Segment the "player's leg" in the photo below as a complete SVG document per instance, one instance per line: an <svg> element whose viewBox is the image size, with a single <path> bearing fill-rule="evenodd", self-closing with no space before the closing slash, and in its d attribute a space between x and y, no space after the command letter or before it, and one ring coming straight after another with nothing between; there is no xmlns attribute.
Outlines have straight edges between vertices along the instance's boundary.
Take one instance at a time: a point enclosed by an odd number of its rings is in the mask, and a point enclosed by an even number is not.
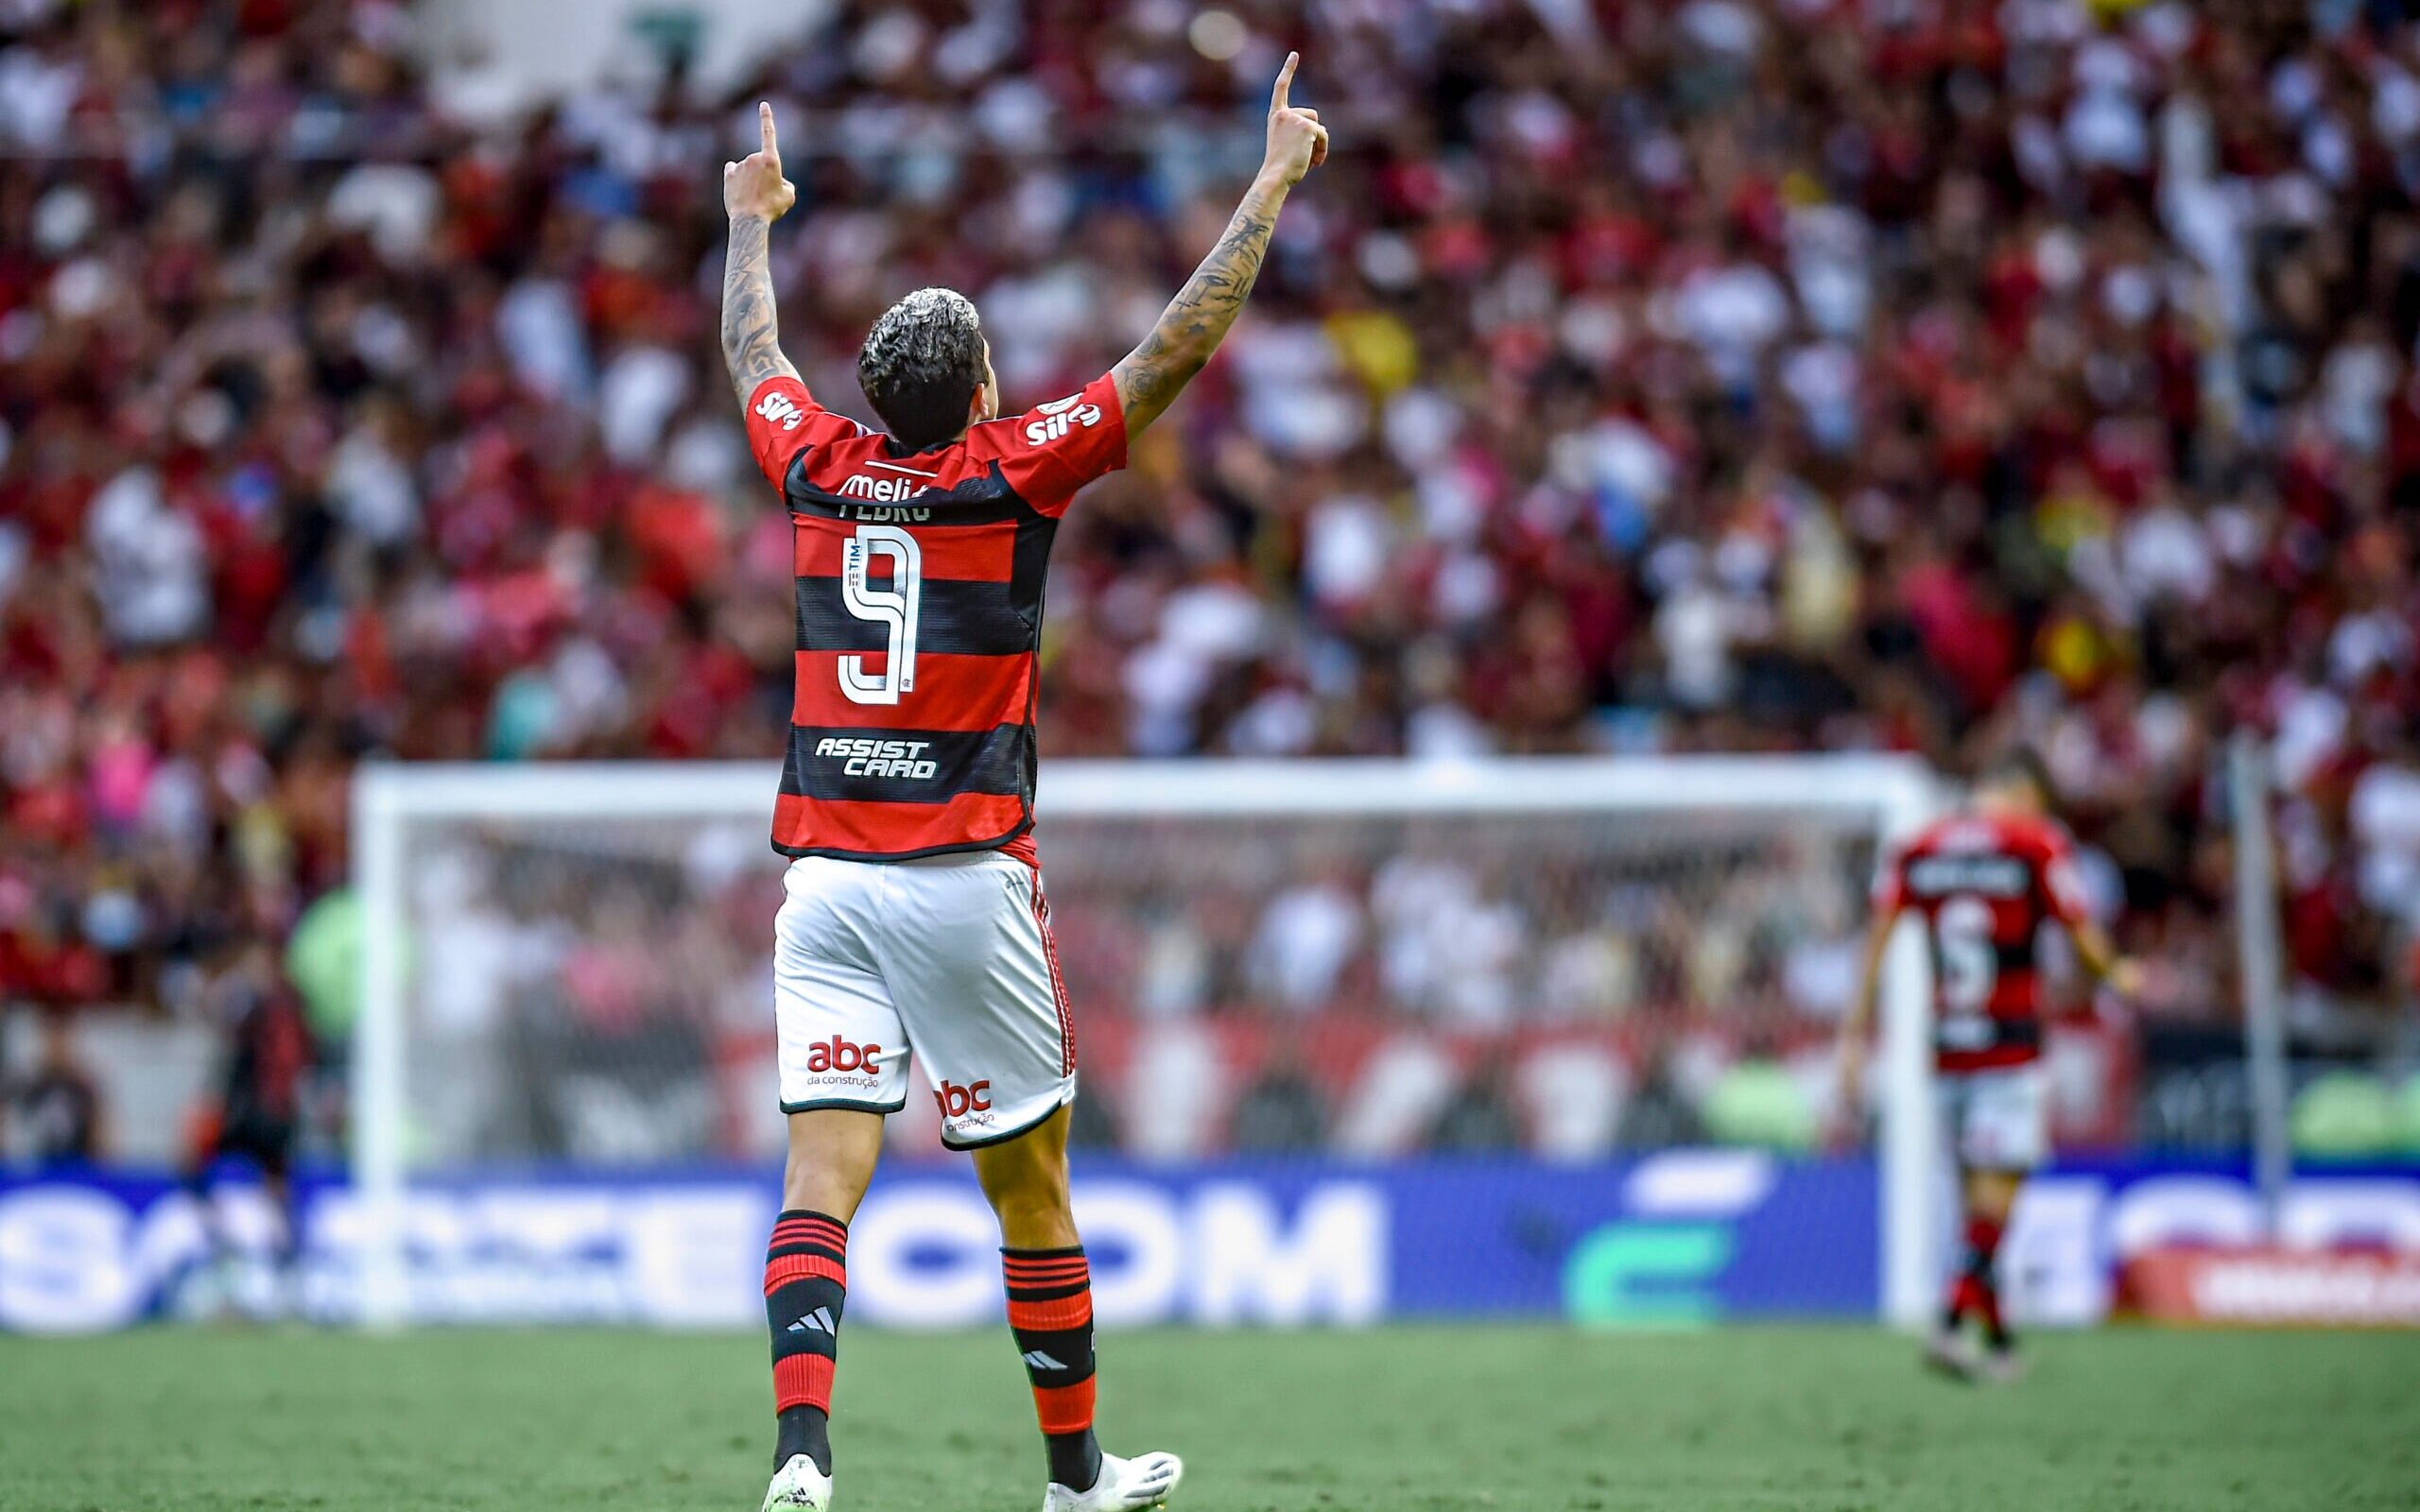
<svg viewBox="0 0 2420 1512"><path fill-rule="evenodd" d="M2014 1343L2005 1319L1998 1282L1998 1253L2023 1175L2006 1169L1977 1169L1966 1172L1964 1183L1965 1224L1962 1280L1970 1290L1973 1311L1980 1325L1988 1356L2006 1359Z"/></svg>
<svg viewBox="0 0 2420 1512"><path fill-rule="evenodd" d="M1976 1075L1962 1152L1965 1226L1962 1280L1968 1287L1985 1342L1984 1369L1996 1380L2016 1375L2014 1337L2002 1303L1999 1252L2026 1174L2042 1160L2048 1149L2047 1081L2038 1066L2027 1065Z"/></svg>
<svg viewBox="0 0 2420 1512"><path fill-rule="evenodd" d="M771 1344L777 1420L776 1468L787 1467L799 1455L807 1458L824 1478L833 1472L828 1423L840 1323L845 1307L847 1224L852 1221L877 1163L884 1120L880 1113L842 1108L818 1108L789 1113L783 1204L769 1244L765 1280L768 1323Z"/></svg>
<svg viewBox="0 0 2420 1512"><path fill-rule="evenodd" d="M827 860L796 862L786 878L786 901L776 921L775 963L777 1062L787 1136L782 1207L769 1243L764 1283L777 1418L776 1473L764 1506L800 1512L821 1512L828 1503L833 1463L828 1419L846 1290L847 1230L877 1163L884 1115L903 1106L909 1044L867 938L871 917L880 906L880 867Z"/></svg>
<svg viewBox="0 0 2420 1512"><path fill-rule="evenodd" d="M1183 1468L1173 1455L1150 1454L1130 1461L1101 1452L1093 1435L1094 1352L1090 1275L1070 1202L1066 1151L1069 1103L1075 1092L1074 1045L1038 878L1029 868L1005 857L987 855L893 868L891 918L915 922L881 936L886 971L941 1108L944 1143L973 1152L977 1177L1000 1221L1011 1326L1028 1376L1050 1462L1045 1506L1071 1511L1157 1506L1174 1489Z"/></svg>
<svg viewBox="0 0 2420 1512"><path fill-rule="evenodd" d="M1093 1431L1095 1361L1088 1263L1074 1222L1065 1159L1067 1111L1063 1106L1038 1127L1012 1141L977 1149L973 1156L978 1180L999 1221L1010 1326L1029 1378L1047 1451L1050 1482L1082 1489L1098 1480L1100 1455Z"/></svg>
<svg viewBox="0 0 2420 1512"><path fill-rule="evenodd" d="M1924 1360L1931 1368L1962 1380L1969 1376L1976 1362L1963 1332L1964 1322L1975 1305L1973 1287L1967 1277L1966 1255L1962 1246L1957 1263L1945 1279L1944 1296L1936 1325L1925 1347ZM1967 1122L1971 1108L1966 1076L1944 1075L1936 1081L1935 1091L1941 1125L1955 1169L1960 1203L1961 1232L1964 1232L1968 1214Z"/></svg>
<svg viewBox="0 0 2420 1512"><path fill-rule="evenodd" d="M1049 1465L1045 1512L1159 1506L1176 1487L1183 1472L1180 1459L1161 1452L1126 1460L1101 1452L1094 1432L1096 1357L1090 1272L1072 1211L1066 1159L1068 1109L1063 1105L1034 1129L973 1152L978 1179L1000 1222L1009 1320L1031 1386Z"/></svg>
<svg viewBox="0 0 2420 1512"><path fill-rule="evenodd" d="M297 1136L295 1120L260 1117L255 1122L250 1135L250 1152L258 1169L263 1194L275 1224L270 1254L272 1307L282 1313L298 1316L304 1307L300 1263L301 1249L300 1217L291 1172L293 1150Z"/></svg>
<svg viewBox="0 0 2420 1512"><path fill-rule="evenodd" d="M1075 1228L1075 1207L1067 1196L1067 1108L1061 1108L1033 1131L976 1152L976 1177L999 1218L999 1268L1010 1291L1010 1327L1033 1388L1033 1402L1050 1460L1050 1481L1082 1489L1101 1477L1101 1448L1092 1435L1092 1274Z"/></svg>
<svg viewBox="0 0 2420 1512"><path fill-rule="evenodd" d="M189 1130L186 1160L180 1180L198 1215L204 1246L189 1276L181 1278L181 1285L190 1280L199 1288L182 1297L181 1305L195 1306L197 1297L213 1314L227 1310L234 1291L233 1251L216 1202L218 1168L223 1158L226 1124L223 1108L210 1109L195 1120Z"/></svg>

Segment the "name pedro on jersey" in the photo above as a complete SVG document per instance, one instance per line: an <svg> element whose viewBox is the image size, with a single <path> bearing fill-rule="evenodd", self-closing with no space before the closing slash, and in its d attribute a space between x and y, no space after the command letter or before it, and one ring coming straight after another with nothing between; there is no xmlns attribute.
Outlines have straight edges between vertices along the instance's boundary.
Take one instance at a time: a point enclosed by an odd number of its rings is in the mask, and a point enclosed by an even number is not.
<svg viewBox="0 0 2420 1512"><path fill-rule="evenodd" d="M872 737L823 737L814 750L815 757L845 757L843 774L850 777L880 777L929 780L937 775L937 762L919 755L931 742L880 739Z"/></svg>

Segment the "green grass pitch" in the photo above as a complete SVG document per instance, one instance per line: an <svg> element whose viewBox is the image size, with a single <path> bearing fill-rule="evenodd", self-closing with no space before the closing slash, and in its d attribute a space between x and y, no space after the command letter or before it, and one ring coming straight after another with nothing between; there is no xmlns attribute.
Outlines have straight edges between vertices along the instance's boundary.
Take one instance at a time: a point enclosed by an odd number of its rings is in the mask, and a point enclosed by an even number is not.
<svg viewBox="0 0 2420 1512"><path fill-rule="evenodd" d="M1962 1388L1919 1374L1908 1341L1857 1329L1760 1328L1639 1335L1469 1327L1301 1333L1132 1332L1104 1338L1101 1431L1110 1449L1171 1448L1189 1459L1177 1512L1386 1512L1470 1507L1704 1512L1731 1508L2257 1512L2420 1507L2420 1341L2410 1336L2120 1332L2038 1339L2031 1379L2010 1389ZM769 1470L768 1371L758 1339L608 1332L431 1332L392 1339L268 1330L142 1332L88 1340L0 1339L0 1507L11 1512L385 1512L423 1508L464 1512L753 1512ZM1041 1462L1020 1369L1005 1332L912 1337L857 1330L845 1340L835 1424L840 1512L1007 1512L1039 1505Z"/></svg>

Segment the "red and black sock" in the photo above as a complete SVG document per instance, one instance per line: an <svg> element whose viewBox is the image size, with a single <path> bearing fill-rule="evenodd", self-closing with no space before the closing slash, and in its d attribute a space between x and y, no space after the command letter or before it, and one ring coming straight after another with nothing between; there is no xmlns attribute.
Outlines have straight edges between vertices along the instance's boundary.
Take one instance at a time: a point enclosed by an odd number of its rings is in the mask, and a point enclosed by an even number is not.
<svg viewBox="0 0 2420 1512"><path fill-rule="evenodd" d="M1078 1247L1040 1250L1003 1249L1009 1322L1028 1375L1048 1452L1050 1481L1079 1491L1089 1489L1099 1476L1100 1453L1093 1430L1096 1395L1093 1314L1089 1270L1084 1249Z"/></svg>
<svg viewBox="0 0 2420 1512"><path fill-rule="evenodd" d="M837 1339L845 1299L846 1224L826 1214L786 1210L775 1223L769 1247L764 1284L770 1338L778 1427L776 1469L800 1453L807 1454L823 1474L832 1473L828 1414L837 1358Z"/></svg>
<svg viewBox="0 0 2420 1512"><path fill-rule="evenodd" d="M1950 1321L1953 1327L1961 1314L1972 1311L1981 1323L1987 1345L1995 1350L2007 1350L2014 1342L2003 1317L1996 1283L1996 1257L2005 1228L2000 1220L1971 1215L1966 1223L1964 1257L1951 1296Z"/></svg>

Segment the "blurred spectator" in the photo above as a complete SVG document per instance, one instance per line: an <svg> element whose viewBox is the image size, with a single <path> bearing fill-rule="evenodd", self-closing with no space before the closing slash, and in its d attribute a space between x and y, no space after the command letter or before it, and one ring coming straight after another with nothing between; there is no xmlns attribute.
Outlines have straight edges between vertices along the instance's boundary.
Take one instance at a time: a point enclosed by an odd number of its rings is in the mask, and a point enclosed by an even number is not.
<svg viewBox="0 0 2420 1512"><path fill-rule="evenodd" d="M1125 1144L1114 1093L1095 1082L1087 1087L1070 1109L1068 1143L1073 1149L1115 1151Z"/></svg>
<svg viewBox="0 0 2420 1512"><path fill-rule="evenodd" d="M1707 1131L1697 1110L1697 1101L1674 1082L1669 1063L1660 1058L1649 1064L1637 1089L1626 1099L1616 1139L1623 1147L1651 1149L1704 1143Z"/></svg>
<svg viewBox="0 0 2420 1512"><path fill-rule="evenodd" d="M1523 1145L1522 1133L1508 1092L1503 1065L1493 1058L1475 1068L1448 1100L1428 1132L1425 1146L1434 1152L1449 1154L1478 1154L1513 1151Z"/></svg>
<svg viewBox="0 0 2420 1512"><path fill-rule="evenodd" d="M95 1163L105 1155L103 1105L97 1085L78 1060L68 1016L52 1012L43 1017L37 1061L29 1074L10 1090L9 1099L25 1142L25 1155L36 1168Z"/></svg>
<svg viewBox="0 0 2420 1512"><path fill-rule="evenodd" d="M1227 1143L1238 1153L1285 1154L1313 1152L1325 1146L1328 1120L1321 1083L1292 1049L1274 1051L1256 1077L1239 1093L1231 1116Z"/></svg>

